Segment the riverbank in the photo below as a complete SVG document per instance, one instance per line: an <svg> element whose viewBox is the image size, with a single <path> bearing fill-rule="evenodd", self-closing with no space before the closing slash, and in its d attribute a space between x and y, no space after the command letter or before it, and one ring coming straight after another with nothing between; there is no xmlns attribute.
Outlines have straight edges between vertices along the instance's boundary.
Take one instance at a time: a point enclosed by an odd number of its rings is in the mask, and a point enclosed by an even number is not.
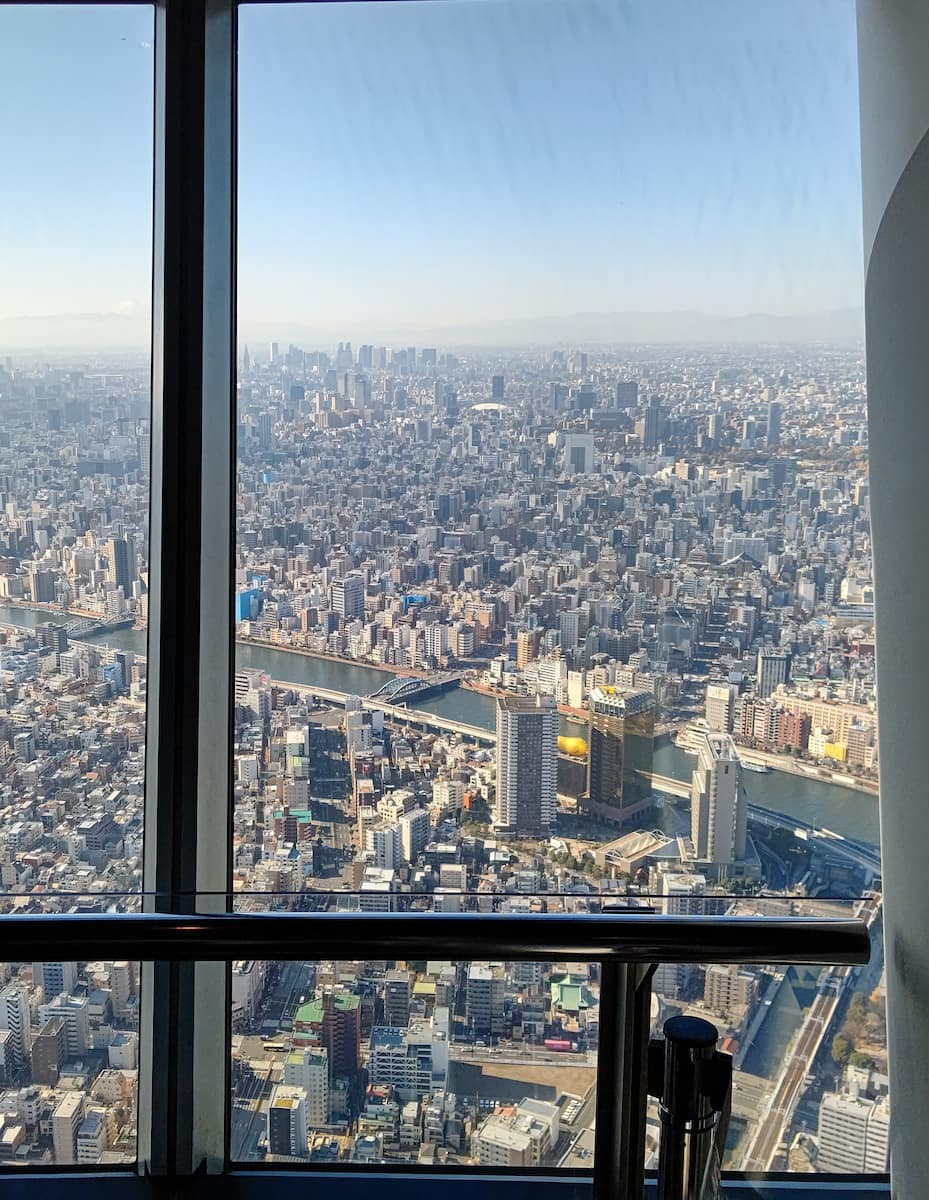
<svg viewBox="0 0 929 1200"><path fill-rule="evenodd" d="M424 670L412 667L370 662L366 659L358 659L348 656L333 654L308 648L273 642L239 635L235 639L237 645L264 648L276 651L297 654L305 657L374 670L393 675L411 678L428 679L435 675L445 673L441 671Z"/></svg>
<svg viewBox="0 0 929 1200"><path fill-rule="evenodd" d="M796 759L788 755L770 752L742 745L735 741L738 757L745 762L768 767L771 771L802 777L868 794L876 798L880 794L877 781L866 779L830 769L805 760ZM679 722L668 727L673 742L676 734L687 728L688 722ZM685 747L678 746L684 753L696 754Z"/></svg>
<svg viewBox="0 0 929 1200"><path fill-rule="evenodd" d="M495 700L498 698L513 694L506 689L497 688L472 679L465 678L459 681L459 687L465 690L481 694ZM576 708L565 704L557 704L559 714L586 724L589 718L589 710Z"/></svg>
<svg viewBox="0 0 929 1200"><path fill-rule="evenodd" d="M824 768L819 768L813 764L789 758L783 755L741 747L736 743L739 756L748 762L769 766L772 770L813 779L871 795L876 798L879 794L879 787L877 782Z"/></svg>

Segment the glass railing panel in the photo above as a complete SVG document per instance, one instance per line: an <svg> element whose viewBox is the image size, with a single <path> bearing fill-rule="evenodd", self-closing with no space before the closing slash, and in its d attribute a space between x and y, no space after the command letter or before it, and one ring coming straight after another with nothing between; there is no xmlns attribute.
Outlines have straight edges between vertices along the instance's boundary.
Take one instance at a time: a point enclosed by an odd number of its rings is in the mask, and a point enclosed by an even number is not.
<svg viewBox="0 0 929 1200"><path fill-rule="evenodd" d="M732 1056L732 1106L723 1169L732 1172L793 1172L805 1174L883 1174L888 1170L890 1103L888 1080L883 940L880 893L853 900L728 897L724 905L727 914L830 917L861 916L870 924L872 960L865 966L797 966L734 964L660 964L653 978L652 1033L659 1037L666 1020L681 1015L703 1018L717 1028L719 1049ZM651 898L657 911L714 912L722 901L698 895L696 882L670 877L664 893ZM653 1097L649 1102L647 1163L656 1170L661 1127L659 1105Z"/></svg>
<svg viewBox="0 0 929 1200"><path fill-rule="evenodd" d="M592 1170L600 990L597 964L561 963L449 962L437 957L435 961L237 962L232 967L232 1040L231 1158L238 1162L297 1160L304 1163L390 1163L449 1168L528 1168L569 1166Z"/></svg>
<svg viewBox="0 0 929 1200"><path fill-rule="evenodd" d="M140 962L102 957L69 961L4 961L0 967L0 1168L61 1169L124 1169L136 1161L141 987ZM0 914L125 913L139 911L141 898L138 894L62 893L0 896ZM79 931L75 931L74 951L80 956ZM43 954L38 943L33 953Z"/></svg>

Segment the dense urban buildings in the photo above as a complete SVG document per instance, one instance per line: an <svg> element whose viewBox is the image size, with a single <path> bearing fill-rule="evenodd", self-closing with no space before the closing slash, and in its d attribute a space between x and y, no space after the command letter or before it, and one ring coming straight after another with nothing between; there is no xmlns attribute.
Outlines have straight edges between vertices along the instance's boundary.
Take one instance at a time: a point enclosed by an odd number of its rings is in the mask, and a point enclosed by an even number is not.
<svg viewBox="0 0 929 1200"><path fill-rule="evenodd" d="M819 911L825 894L855 900L880 878L875 835L852 825L845 797L871 813L878 757L865 403L861 355L845 348L597 346L513 350L341 344L242 348L238 385L236 569L228 612L238 640L233 710L232 888L241 910L596 912L609 900L672 912ZM83 362L7 358L0 367L0 882L5 902L24 910L134 908L141 880L149 568L147 365L90 356ZM383 962L235 963L232 969L233 1156L486 1165L579 1164L593 1123L600 981L590 964ZM1 1153L12 1161L127 1162L134 1156L138 985L135 963L8 963L0 980ZM805 1110L785 1115L784 1136L812 1169L836 1160L832 1119L867 1112L852 1163L879 1161L883 1092L873 1081L854 1098L829 1045L845 1026L849 996L879 992L880 964L869 974L837 977L816 1001L809 980L771 968L658 967L656 1021L676 1010L708 1014L736 1050L736 1101L744 1127L731 1162L748 1162L784 1065L767 1004L784 1004L785 1026L817 1040ZM855 1051L878 1077L886 1059L877 1000ZM810 807L779 818L784 779ZM496 1061L504 1072L488 1106L483 1069ZM549 1082L529 1087L530 1069L542 1066ZM830 804L826 837L816 803Z"/></svg>

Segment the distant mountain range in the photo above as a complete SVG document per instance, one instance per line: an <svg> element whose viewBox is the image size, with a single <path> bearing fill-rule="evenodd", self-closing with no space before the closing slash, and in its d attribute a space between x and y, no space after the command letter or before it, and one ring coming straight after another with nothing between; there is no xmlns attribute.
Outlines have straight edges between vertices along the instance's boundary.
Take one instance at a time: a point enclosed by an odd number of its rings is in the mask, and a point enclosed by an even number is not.
<svg viewBox="0 0 929 1200"><path fill-rule="evenodd" d="M270 340L326 350L340 340L395 345L435 345L441 347L507 347L674 343L688 344L815 343L861 345L863 338L863 312L858 307L788 316L756 312L741 316L724 316L696 311L589 313L560 316L490 320L443 327L396 326L387 321L349 322L340 330L292 322L242 322L238 340L263 349ZM146 316L98 313L0 319L0 354L18 350L103 350L147 346L151 334Z"/></svg>

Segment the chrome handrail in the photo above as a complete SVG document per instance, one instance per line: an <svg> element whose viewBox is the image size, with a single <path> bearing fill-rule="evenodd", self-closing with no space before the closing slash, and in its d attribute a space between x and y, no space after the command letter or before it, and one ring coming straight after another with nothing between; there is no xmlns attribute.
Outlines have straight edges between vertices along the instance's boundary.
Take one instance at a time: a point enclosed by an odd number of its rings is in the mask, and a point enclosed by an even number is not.
<svg viewBox="0 0 929 1200"><path fill-rule="evenodd" d="M856 918L769 917L636 914L563 914L286 912L209 914L141 913L104 914L92 913L0 915L0 933L6 958L130 958L155 961L224 961L247 958L290 960L332 958L434 957L439 950L445 959L498 958L514 961L580 959L603 962L642 963L693 963L862 964L869 960L870 943L866 921Z"/></svg>

